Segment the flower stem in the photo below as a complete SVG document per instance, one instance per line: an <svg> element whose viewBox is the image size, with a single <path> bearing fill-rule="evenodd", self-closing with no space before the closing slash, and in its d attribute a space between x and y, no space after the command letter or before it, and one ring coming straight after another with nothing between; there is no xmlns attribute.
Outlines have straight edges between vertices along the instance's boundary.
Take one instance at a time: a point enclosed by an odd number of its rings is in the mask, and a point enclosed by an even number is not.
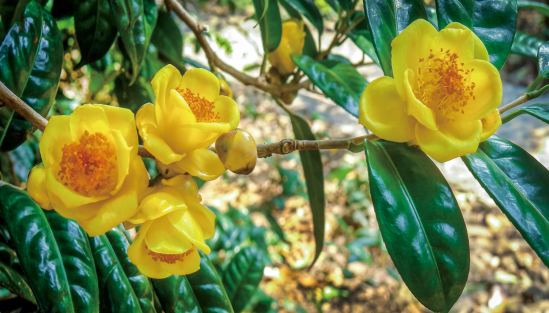
<svg viewBox="0 0 549 313"><path fill-rule="evenodd" d="M526 90L525 93L529 93L537 89L537 88L542 82L545 79L543 75L540 73Z"/></svg>

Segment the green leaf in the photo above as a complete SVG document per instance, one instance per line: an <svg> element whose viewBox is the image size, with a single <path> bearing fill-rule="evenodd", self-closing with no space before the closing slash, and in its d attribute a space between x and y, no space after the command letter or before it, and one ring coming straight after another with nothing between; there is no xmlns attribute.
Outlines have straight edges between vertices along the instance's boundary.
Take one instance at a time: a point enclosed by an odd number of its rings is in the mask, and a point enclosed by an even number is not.
<svg viewBox="0 0 549 313"><path fill-rule="evenodd" d="M137 113L140 107L147 103L154 103L154 93L151 84L146 82L143 77L139 77L137 81L132 85L130 87L130 80L123 75L118 75L115 81L115 87L114 92L117 98L120 107L129 108L132 112Z"/></svg>
<svg viewBox="0 0 549 313"><path fill-rule="evenodd" d="M359 31L354 31L349 33L349 37L356 45L360 49L369 57L371 58L374 63L381 67L380 62L376 54L376 51L374 46L370 39L372 34L367 30L361 30Z"/></svg>
<svg viewBox="0 0 549 313"><path fill-rule="evenodd" d="M544 43L544 41L533 36L524 33L517 30L512 44L511 53L533 58L537 58L537 54L540 46Z"/></svg>
<svg viewBox="0 0 549 313"><path fill-rule="evenodd" d="M255 293L263 276L263 272L265 265L263 252L253 245L240 250L234 257L229 264L223 275L223 283L235 313L241 313Z"/></svg>
<svg viewBox="0 0 549 313"><path fill-rule="evenodd" d="M304 55L292 54L291 57L294 62L313 82L320 89L337 104L356 117L358 117L358 108L360 97L368 83L360 73L353 67L349 65L341 63L329 68L309 57Z"/></svg>
<svg viewBox="0 0 549 313"><path fill-rule="evenodd" d="M116 26L116 20L110 6L109 0L88 0L78 2L78 7L74 16L74 24L76 36L81 54L81 61L77 64L75 68L79 68L84 65L97 61L106 54L115 40L118 32Z"/></svg>
<svg viewBox="0 0 549 313"><path fill-rule="evenodd" d="M439 29L443 29L449 24L453 22L458 22L470 29L472 29L474 24L475 4L475 0L436 0L436 9L438 25ZM477 0L476 2L482 1L481 0Z"/></svg>
<svg viewBox="0 0 549 313"><path fill-rule="evenodd" d="M549 6L546 4L541 2L527 1L519 1L518 0L517 5L519 9L533 9L541 13L546 16L549 16Z"/></svg>
<svg viewBox="0 0 549 313"><path fill-rule="evenodd" d="M325 201L324 182L323 169L320 151L310 150L312 151L299 151L300 156L303 168L312 215L313 221L313 230L315 241L315 255L310 267L313 266L322 251L324 244L325 216ZM293 131L297 140L316 140L307 121L300 116L294 114L283 106L281 107L290 115Z"/></svg>
<svg viewBox="0 0 549 313"><path fill-rule="evenodd" d="M449 186L434 163L418 148L410 147L405 143L396 143L380 140L365 142L371 194L380 230L390 256L408 288L421 303L431 310L437 312L449 310L460 296L467 280L469 269L469 247L466 227L460 210Z"/></svg>
<svg viewBox="0 0 549 313"><path fill-rule="evenodd" d="M16 252L4 244L0 244L0 286L4 287L14 294L36 305L36 302L33 293L27 282L23 273L19 271L20 264L19 263Z"/></svg>
<svg viewBox="0 0 549 313"><path fill-rule="evenodd" d="M427 18L430 23L438 30L438 22L437 18L436 9L431 7L426 7Z"/></svg>
<svg viewBox="0 0 549 313"><path fill-rule="evenodd" d="M5 28L8 29L11 27L11 23L18 3L19 3L19 0L0 0L0 19L2 22Z"/></svg>
<svg viewBox="0 0 549 313"><path fill-rule="evenodd" d="M537 56L538 60L538 75L543 75L544 78L549 78L549 41L548 41L544 43L539 47Z"/></svg>
<svg viewBox="0 0 549 313"><path fill-rule="evenodd" d="M234 312L220 277L218 275L215 268L208 258L203 252L199 251L200 257L200 270L194 273L187 275L187 279L198 302L203 313L232 313Z"/></svg>
<svg viewBox="0 0 549 313"><path fill-rule="evenodd" d="M519 116L523 114L529 114L549 124L549 104L534 104L518 109L503 117L502 118L502 123L504 124Z"/></svg>
<svg viewBox="0 0 549 313"><path fill-rule="evenodd" d="M76 221L65 218L53 211L44 211L44 215L48 221L59 250L69 285L75 312L99 312L99 291L95 266L92 252L88 240L88 236L84 230L80 227Z"/></svg>
<svg viewBox="0 0 549 313"><path fill-rule="evenodd" d="M463 156L462 160L482 186L537 254L545 265L549 267L549 208L547 204L549 200L549 171L533 157L521 148L502 138L495 135L480 144L476 153Z"/></svg>
<svg viewBox="0 0 549 313"><path fill-rule="evenodd" d="M11 28L0 46L0 81L16 95L20 97L25 89L35 62L39 49L42 36L43 23L42 10L39 4L32 0L27 7L24 13L22 22L16 22ZM8 129L11 125L15 112L7 106L0 107L0 145L5 151L9 148L14 148L11 143L4 144L4 139L11 139L6 133L12 132ZM20 140L20 138L15 139Z"/></svg>
<svg viewBox="0 0 549 313"><path fill-rule="evenodd" d="M0 210L7 226L16 251L24 271L41 311L46 312L74 312L70 288L60 252L49 224L41 208L29 197L27 193L8 186L0 187Z"/></svg>
<svg viewBox="0 0 549 313"><path fill-rule="evenodd" d="M202 313L202 311L198 303L186 276L180 276L174 275L164 279L152 279L155 291L161 303L163 309L165 313L193 312Z"/></svg>
<svg viewBox="0 0 549 313"><path fill-rule="evenodd" d="M253 0L255 11L258 16L262 16L263 11L265 18L260 18L259 23L262 41L265 53L270 53L277 49L280 43L282 35L282 23L277 0Z"/></svg>
<svg viewBox="0 0 549 313"><path fill-rule="evenodd" d="M156 4L154 0L111 0L111 4L119 33L126 52L132 64L132 73L130 85L134 83L138 76L143 62L157 21L158 11ZM174 34L170 34L167 38L173 38Z"/></svg>
<svg viewBox="0 0 549 313"><path fill-rule="evenodd" d="M392 72L391 57L391 43L397 35L397 24L394 4L392 0L363 0L367 23L368 23L374 47L385 76L393 76Z"/></svg>
<svg viewBox="0 0 549 313"><path fill-rule="evenodd" d="M503 67L513 44L513 39L515 35L517 20L517 5L516 0L501 1L485 0L476 0L475 8L474 25L473 31L481 40L484 44L489 54L490 62L499 70Z"/></svg>
<svg viewBox="0 0 549 313"><path fill-rule="evenodd" d="M153 290L148 278L140 272L136 265L133 264L129 259L127 255L127 250L130 244L124 233L119 228L115 227L106 233L106 235L125 274L128 279L139 302L142 312L147 313L145 312L155 313Z"/></svg>
<svg viewBox="0 0 549 313"><path fill-rule="evenodd" d="M286 242L285 236L283 231L281 227L277 221L272 215L271 213L265 212L264 213L264 214L270 225L271 230L278 235L281 240L285 242Z"/></svg>
<svg viewBox="0 0 549 313"><path fill-rule="evenodd" d="M183 37L177 25L169 13L161 10L158 14L158 21L151 38L151 43L158 48L159 54L172 64L176 64L184 67L185 62L183 59Z"/></svg>
<svg viewBox="0 0 549 313"><path fill-rule="evenodd" d="M51 11L52 16L56 19L60 19L69 18L74 16L77 9L78 1L70 0L54 0L53 5Z"/></svg>
<svg viewBox="0 0 549 313"><path fill-rule="evenodd" d="M405 28L413 22L418 19L422 19L426 20L428 19L426 10L425 5L423 0L402 0L396 8L396 13L397 25L398 33L402 32Z"/></svg>
<svg viewBox="0 0 549 313"><path fill-rule="evenodd" d="M93 253L98 276L100 309L101 312L142 312L139 301L115 253L105 234L89 238L90 243Z"/></svg>
<svg viewBox="0 0 549 313"><path fill-rule="evenodd" d="M316 6L313 0L280 0L280 2L285 8L287 3L289 5L308 19L311 23L318 31L320 35L323 33L324 26L322 16L320 12Z"/></svg>

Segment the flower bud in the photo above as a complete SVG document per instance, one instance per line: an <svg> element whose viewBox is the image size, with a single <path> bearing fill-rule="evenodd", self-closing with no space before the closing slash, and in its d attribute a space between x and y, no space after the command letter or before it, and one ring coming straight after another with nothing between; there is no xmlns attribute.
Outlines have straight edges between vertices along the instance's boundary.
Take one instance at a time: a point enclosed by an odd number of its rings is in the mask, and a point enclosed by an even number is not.
<svg viewBox="0 0 549 313"><path fill-rule="evenodd" d="M257 160L257 150L255 141L249 133L243 130L238 129L222 135L216 140L216 150L219 158L226 168L237 174L249 175L254 170Z"/></svg>
<svg viewBox="0 0 549 313"><path fill-rule="evenodd" d="M304 45L305 39L304 25L303 21L299 21L294 19L289 20L284 22L282 26L282 37L279 45L276 50L269 54L269 60L272 66L275 67L282 76L286 76L294 72L296 66L290 56L293 53L302 53Z"/></svg>

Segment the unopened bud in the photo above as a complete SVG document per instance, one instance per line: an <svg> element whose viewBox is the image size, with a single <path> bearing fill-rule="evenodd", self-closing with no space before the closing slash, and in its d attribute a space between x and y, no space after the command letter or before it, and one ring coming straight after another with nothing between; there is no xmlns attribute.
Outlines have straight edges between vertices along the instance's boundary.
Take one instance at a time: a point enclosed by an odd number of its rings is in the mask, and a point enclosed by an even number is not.
<svg viewBox="0 0 549 313"><path fill-rule="evenodd" d="M254 170L257 160L257 150L255 141L251 135L248 132L238 129L222 135L218 138L215 145L217 154L218 154L219 158L226 168L237 174L249 175Z"/></svg>

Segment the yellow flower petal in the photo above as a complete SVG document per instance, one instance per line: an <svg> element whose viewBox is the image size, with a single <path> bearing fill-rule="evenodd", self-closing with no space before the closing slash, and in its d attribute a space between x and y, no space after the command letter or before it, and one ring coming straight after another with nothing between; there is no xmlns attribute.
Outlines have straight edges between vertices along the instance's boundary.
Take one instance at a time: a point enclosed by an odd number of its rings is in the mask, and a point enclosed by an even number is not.
<svg viewBox="0 0 549 313"><path fill-rule="evenodd" d="M56 179L57 175L56 171L51 167L47 169L46 180L46 184L49 191L58 197L62 202L64 207L69 208L73 208L106 199L109 196L93 197L94 196L87 197L79 194L73 191L65 186ZM53 207L57 210L57 208Z"/></svg>
<svg viewBox="0 0 549 313"><path fill-rule="evenodd" d="M482 124L482 131L481 142L485 141L486 140L496 132L498 128L502 125L502 122L501 117L498 110L496 109L495 109L486 117L481 120Z"/></svg>
<svg viewBox="0 0 549 313"><path fill-rule="evenodd" d="M64 145L72 142L70 127L70 116L52 116L48 122L41 139L39 145L42 161L45 167L53 166L61 161L62 157L62 153L61 149Z"/></svg>
<svg viewBox="0 0 549 313"><path fill-rule="evenodd" d="M157 253L168 254L179 254L189 250L192 246L192 244L185 235L172 225L167 217L172 214L180 212L177 211L152 221L153 223L147 234L145 239L148 249Z"/></svg>
<svg viewBox="0 0 549 313"><path fill-rule="evenodd" d="M51 204L47 193L46 182L46 171L42 163L33 168L30 172L27 183L27 191L29 195L38 205L44 209L49 210L53 209Z"/></svg>
<svg viewBox="0 0 549 313"><path fill-rule="evenodd" d="M478 60L473 60L465 64L465 70L469 70L474 69L469 80L475 83L475 88L473 92L475 99L469 99L466 106L464 108L464 114L456 114L456 121L473 120L480 120L488 115L501 104L502 96L502 82L498 71L493 65L486 61Z"/></svg>
<svg viewBox="0 0 549 313"><path fill-rule="evenodd" d="M189 106L186 102L181 94L175 90L171 90L170 92L168 104L166 106L166 111L164 115L164 119L167 126L169 124L168 131L165 135L169 136L174 134L170 133L170 128L176 127L187 124L196 123L196 118Z"/></svg>
<svg viewBox="0 0 549 313"><path fill-rule="evenodd" d="M105 112L102 107L89 105L78 106L70 116L70 126L72 138L73 141L78 141L87 130L91 134L99 132L107 135L110 131L110 125Z"/></svg>
<svg viewBox="0 0 549 313"><path fill-rule="evenodd" d="M156 219L177 210L186 210L187 206L182 195L172 188L164 188L154 192L143 199L139 206L139 211L128 221L134 224L140 224L146 221Z"/></svg>
<svg viewBox="0 0 549 313"><path fill-rule="evenodd" d="M419 66L419 62L420 58L427 59L429 54L429 45L438 34L435 28L428 22L422 19L418 19L405 28L391 43L392 49L392 67L397 90L403 101L406 99L403 86L404 74L409 68L416 73Z"/></svg>
<svg viewBox="0 0 549 313"><path fill-rule="evenodd" d="M230 126L230 130L233 130L237 128L240 120L240 114L238 106L234 100L229 97L223 96L219 96L218 100L214 103L215 107L214 112L215 114L219 114L220 118L216 121L219 123L228 123Z"/></svg>
<svg viewBox="0 0 549 313"><path fill-rule="evenodd" d="M216 154L214 152L207 149L199 149L191 152L186 155L182 160L177 162L177 164L179 167L193 176L195 176L207 181L215 179L223 174L226 170Z"/></svg>
<svg viewBox="0 0 549 313"><path fill-rule="evenodd" d="M192 92L198 96L207 100L211 102L216 102L218 98L220 89L219 81L217 77L213 74L207 70L198 68L194 68L187 71L183 76L179 85L179 89L185 90L187 88Z"/></svg>
<svg viewBox="0 0 549 313"><path fill-rule="evenodd" d="M155 76L151 82L156 99L154 108L155 110L155 115L157 123L157 127L163 130L164 128L164 111L167 115L170 113L165 111L166 101L168 101L171 90L177 88L181 80L181 74L173 65L167 65L159 71Z"/></svg>
<svg viewBox="0 0 549 313"><path fill-rule="evenodd" d="M185 200L188 207L188 211L191 215L193 219L197 222L201 229L203 233L204 239L208 239L212 238L215 232L215 219L216 217L214 213L196 200L189 196L186 196Z"/></svg>
<svg viewBox="0 0 549 313"><path fill-rule="evenodd" d="M396 89L395 82L392 78L386 77L380 77L369 84L361 95L359 107L359 123L381 138L391 141L400 142L406 142L410 140L414 137L414 124L416 123L413 117L408 116L406 109L406 102L402 101Z"/></svg>
<svg viewBox="0 0 549 313"><path fill-rule="evenodd" d="M474 45L474 59L489 61L489 54L484 44L477 35L473 32L472 33ZM470 30L465 26L457 22L452 22L445 27L445 29L455 29Z"/></svg>
<svg viewBox="0 0 549 313"><path fill-rule="evenodd" d="M432 130L419 123L416 126L416 138L422 150L432 158L439 162L444 162L467 154L476 152L481 138L482 124L480 121L474 121L470 122L457 123L455 122L441 123L439 130Z"/></svg>
<svg viewBox="0 0 549 313"><path fill-rule="evenodd" d="M129 246L127 250L127 254L131 262L135 265L140 265L147 262L147 250L145 246L144 241L148 231L154 221L150 221L143 224L142 225L137 233L135 239L134 237L133 243Z"/></svg>
<svg viewBox="0 0 549 313"><path fill-rule="evenodd" d="M450 54L456 53L458 57L457 61L460 63L468 62L474 59L474 46L472 32L473 31L460 29L453 29L445 28L438 33L429 46L429 50L435 55L434 58L437 58L436 53L445 53L449 50Z"/></svg>
<svg viewBox="0 0 549 313"><path fill-rule="evenodd" d="M154 125L150 124L146 124L141 128L144 147L152 154L161 162L165 164L173 163L182 159L186 154L181 152L181 154L174 152L170 145L164 140L159 130Z"/></svg>
<svg viewBox="0 0 549 313"><path fill-rule="evenodd" d="M153 261L152 256L147 255L147 262L144 263L137 266L140 272L144 275L153 279L163 279L168 277L172 275L173 274L169 272L164 270L161 265L157 264L162 262Z"/></svg>
<svg viewBox="0 0 549 313"><path fill-rule="evenodd" d="M148 173L141 158L134 158L130 172L118 193L101 202L97 203L97 211L92 218L85 220L80 220L77 216L77 221L87 232L90 237L100 235L105 233L110 229L131 218L138 211L138 195L140 191L146 189L148 184Z"/></svg>
<svg viewBox="0 0 549 313"><path fill-rule="evenodd" d="M414 83L414 89L418 91L417 83L417 79L414 74L412 70L408 69L405 73L403 82L406 95L407 103L407 110L408 114L414 116L418 122L422 124L428 128L433 130L437 130L438 126L436 120L436 116L432 109L423 104L419 99L417 99L412 88L411 83Z"/></svg>
<svg viewBox="0 0 549 313"><path fill-rule="evenodd" d="M153 104L149 103L144 105L137 111L135 118L135 120L136 126L138 130L141 137L143 137L143 134L141 133L141 129L144 125L149 124L151 124L158 127L156 119L155 107Z"/></svg>
<svg viewBox="0 0 549 313"><path fill-rule="evenodd" d="M183 125L176 129L174 129L172 134L167 136L167 141L174 150L180 153L188 153L194 150L207 148L222 134L230 131L230 125L227 123L192 123L194 124Z"/></svg>
<svg viewBox="0 0 549 313"><path fill-rule="evenodd" d="M301 54L304 46L305 36L303 22L292 19L291 20L285 21L282 26L282 38L276 50L269 54L269 61L273 67L277 69L280 74L284 76L292 73L297 68L290 56L291 53L297 53Z"/></svg>
<svg viewBox="0 0 549 313"><path fill-rule="evenodd" d="M196 272L200 269L200 256L196 248L194 246L192 252L187 255L185 255L183 261L177 261L172 264L167 263L163 262L156 262L163 270L170 273L174 275L187 275Z"/></svg>
<svg viewBox="0 0 549 313"><path fill-rule="evenodd" d="M126 143L127 146L133 148L137 150L138 144L138 137L136 132L136 128L135 117L132 111L128 109L98 104L94 104L95 107L99 107L103 109L108 120L111 129L119 130Z"/></svg>
<svg viewBox="0 0 549 313"><path fill-rule="evenodd" d="M205 244L204 239L204 235L202 230L200 226L195 220L188 210L180 210L166 215L172 225L180 232L194 245L199 249L203 251L207 254L211 252L210 248Z"/></svg>
<svg viewBox="0 0 549 313"><path fill-rule="evenodd" d="M128 146L123 136L121 131L116 129L112 129L111 133L114 143L116 150L117 163L118 179L116 187L110 194L113 195L117 193L122 186L129 172L132 156L136 156L132 152L133 148ZM137 149L137 144L134 148Z"/></svg>

